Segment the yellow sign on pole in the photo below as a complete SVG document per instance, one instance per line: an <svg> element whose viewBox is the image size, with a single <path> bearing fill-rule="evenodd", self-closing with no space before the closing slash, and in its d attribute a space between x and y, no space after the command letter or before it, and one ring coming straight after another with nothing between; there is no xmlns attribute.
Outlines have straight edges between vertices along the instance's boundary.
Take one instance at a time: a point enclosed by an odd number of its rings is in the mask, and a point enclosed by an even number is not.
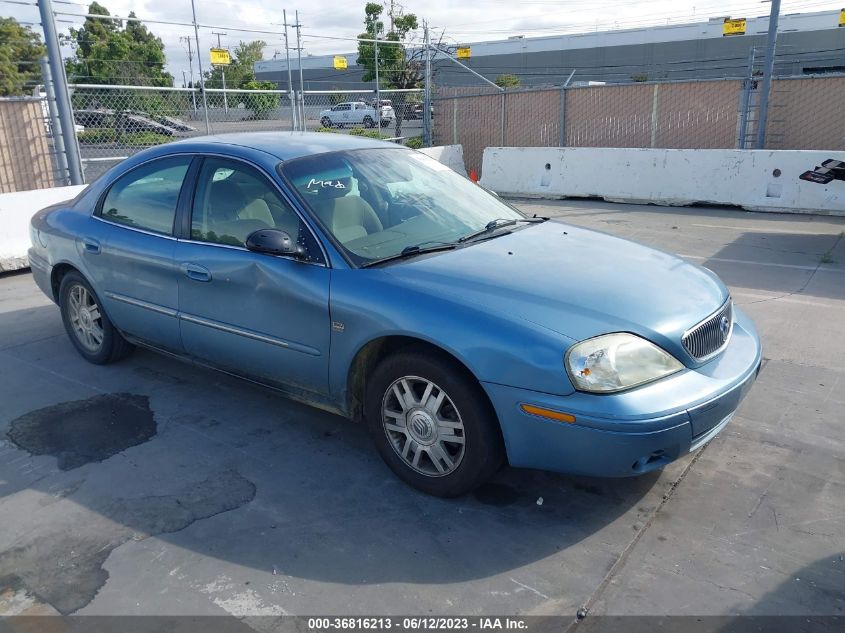
<svg viewBox="0 0 845 633"><path fill-rule="evenodd" d="M469 59L471 56L471 48L468 46L459 46L456 50L456 55L458 59Z"/></svg>
<svg viewBox="0 0 845 633"><path fill-rule="evenodd" d="M838 26L841 27L845 27L845 8L844 8L840 10L839 21Z"/></svg>
<svg viewBox="0 0 845 633"><path fill-rule="evenodd" d="M744 18L733 19L725 17L723 25L723 36L744 35L746 32L746 19Z"/></svg>
<svg viewBox="0 0 845 633"><path fill-rule="evenodd" d="M220 65L222 66L231 64L231 59L229 51L227 49L217 48L211 48L210 51L210 60L212 65Z"/></svg>
<svg viewBox="0 0 845 633"><path fill-rule="evenodd" d="M343 56L335 55L333 61L333 65L334 69L341 70L348 68L348 63L347 58Z"/></svg>

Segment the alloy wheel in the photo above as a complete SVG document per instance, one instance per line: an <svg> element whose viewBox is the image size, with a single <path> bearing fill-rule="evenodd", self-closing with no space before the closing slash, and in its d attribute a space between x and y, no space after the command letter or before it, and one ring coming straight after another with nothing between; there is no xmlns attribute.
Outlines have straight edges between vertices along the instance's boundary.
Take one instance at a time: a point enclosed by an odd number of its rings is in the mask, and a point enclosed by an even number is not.
<svg viewBox="0 0 845 633"><path fill-rule="evenodd" d="M68 314L73 332L80 344L91 353L97 353L103 344L104 334L101 311L93 295L83 285L77 284L72 286L68 294Z"/></svg>
<svg viewBox="0 0 845 633"><path fill-rule="evenodd" d="M393 382L386 391L382 403L382 421L385 432L393 448L406 464L419 473L434 477L444 476L456 471L465 453L465 440L464 425L458 410L446 392L432 381L416 376L405 376Z"/></svg>

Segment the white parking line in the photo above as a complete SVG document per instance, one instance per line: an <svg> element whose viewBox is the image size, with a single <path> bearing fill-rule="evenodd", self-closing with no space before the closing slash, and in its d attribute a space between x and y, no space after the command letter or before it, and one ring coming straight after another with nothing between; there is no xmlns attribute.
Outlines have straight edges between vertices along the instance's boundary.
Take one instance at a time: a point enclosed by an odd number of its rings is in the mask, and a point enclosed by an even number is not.
<svg viewBox="0 0 845 633"><path fill-rule="evenodd" d="M831 233L815 231L800 230L796 229L794 230L766 228L761 228L731 225L709 224L698 224L694 223L690 225L696 227L727 229L748 232L771 233L794 234L817 235L835 237L839 237L839 232Z"/></svg>
<svg viewBox="0 0 845 633"><path fill-rule="evenodd" d="M678 254L678 256L687 259L703 260L717 262L763 266L822 272L845 273L845 269L832 268L823 266L799 265L762 262L750 260L742 260L725 258L711 257L705 257L686 254Z"/></svg>

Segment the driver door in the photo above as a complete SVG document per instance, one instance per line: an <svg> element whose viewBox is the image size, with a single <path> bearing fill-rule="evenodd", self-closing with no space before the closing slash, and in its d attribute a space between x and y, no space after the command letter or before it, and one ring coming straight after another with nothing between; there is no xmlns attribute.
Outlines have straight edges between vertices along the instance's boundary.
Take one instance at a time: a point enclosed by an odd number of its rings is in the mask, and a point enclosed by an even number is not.
<svg viewBox="0 0 845 633"><path fill-rule="evenodd" d="M263 173L245 162L207 156L199 169L190 219L190 237L177 240L174 259L179 272L178 290L181 338L186 352L200 361L250 379L280 387L296 395L306 393L325 394L329 388L327 376L330 332L329 299L330 272L317 242L297 213ZM286 231L306 249L306 259L255 253L244 248L246 237L255 230L269 227Z"/></svg>

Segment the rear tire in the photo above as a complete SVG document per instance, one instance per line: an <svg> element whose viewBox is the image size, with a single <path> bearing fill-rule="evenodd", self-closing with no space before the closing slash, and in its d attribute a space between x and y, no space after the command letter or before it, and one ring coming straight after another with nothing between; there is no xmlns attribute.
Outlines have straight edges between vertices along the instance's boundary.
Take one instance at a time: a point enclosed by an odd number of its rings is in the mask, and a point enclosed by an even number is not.
<svg viewBox="0 0 845 633"><path fill-rule="evenodd" d="M425 351L401 351L382 360L369 378L365 400L365 417L369 432L382 458L398 477L408 484L428 494L443 497L454 497L468 493L489 479L501 466L504 460L504 446L495 412L477 381L462 368L443 356Z"/></svg>
<svg viewBox="0 0 845 633"><path fill-rule="evenodd" d="M79 353L88 361L95 364L106 364L115 362L129 355L134 348L111 323L104 311L100 300L88 282L75 270L63 275L59 291L59 305L64 325L69 337Z"/></svg>
<svg viewBox="0 0 845 633"><path fill-rule="evenodd" d="M363 120L364 126L367 128L371 128L375 127L375 124L373 119L369 116L365 116Z"/></svg>

